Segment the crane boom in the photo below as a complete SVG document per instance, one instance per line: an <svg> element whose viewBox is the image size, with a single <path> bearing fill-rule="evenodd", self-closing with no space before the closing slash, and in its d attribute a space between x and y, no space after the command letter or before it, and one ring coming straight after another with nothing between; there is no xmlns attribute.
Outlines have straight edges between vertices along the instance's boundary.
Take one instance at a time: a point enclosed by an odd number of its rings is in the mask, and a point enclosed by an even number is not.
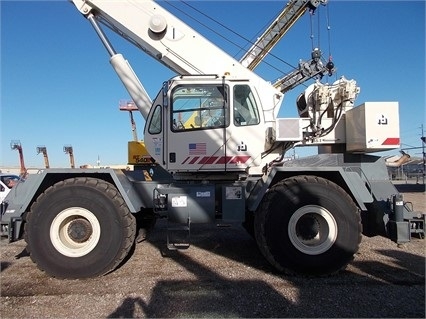
<svg viewBox="0 0 426 319"><path fill-rule="evenodd" d="M151 0L124 0L119 2L113 1L91 0L71 0L80 12L97 28L96 22L98 21L105 25L152 57L180 75L207 75L211 74L249 80L257 87L261 100L269 103L263 108L266 122L273 122L277 115L283 96L274 86L244 66L238 61L194 30L185 23L163 8L157 3ZM131 96L145 118L149 110L148 103L141 102ZM112 65L117 55L109 43L103 38L103 34L99 35L109 51ZM132 76L130 71L126 71L125 78Z"/></svg>
<svg viewBox="0 0 426 319"><path fill-rule="evenodd" d="M281 93L285 93L300 84L308 80L317 76L321 79L325 72L326 73L331 76L334 71L334 65L331 60L325 65L321 62L321 51L318 49L314 49L311 54L311 60L307 61L300 61L298 68L288 74L282 78L277 80L274 84L275 87L280 89Z"/></svg>
<svg viewBox="0 0 426 319"><path fill-rule="evenodd" d="M290 0L286 7L282 11L274 21L240 60L241 64L251 70L253 70L271 50L302 15L308 10L314 10L321 4L326 4L328 0Z"/></svg>

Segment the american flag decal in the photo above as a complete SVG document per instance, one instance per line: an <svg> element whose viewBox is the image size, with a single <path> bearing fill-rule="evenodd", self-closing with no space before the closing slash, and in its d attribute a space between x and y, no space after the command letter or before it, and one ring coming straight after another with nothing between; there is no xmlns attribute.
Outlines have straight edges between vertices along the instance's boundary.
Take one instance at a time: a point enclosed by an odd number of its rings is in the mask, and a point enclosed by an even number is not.
<svg viewBox="0 0 426 319"><path fill-rule="evenodd" d="M206 143L189 143L189 155L205 155L206 153Z"/></svg>

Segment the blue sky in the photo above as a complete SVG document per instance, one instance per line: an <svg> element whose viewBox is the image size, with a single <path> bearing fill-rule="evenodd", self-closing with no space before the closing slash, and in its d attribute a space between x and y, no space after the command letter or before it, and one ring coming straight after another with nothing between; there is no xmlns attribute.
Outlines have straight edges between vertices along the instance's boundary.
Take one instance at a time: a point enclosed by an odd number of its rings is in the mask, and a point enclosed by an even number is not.
<svg viewBox="0 0 426 319"><path fill-rule="evenodd" d="M19 166L18 153L10 149L10 140L20 140L23 147L26 166L43 168L44 164L42 155L36 153L36 146L47 146L51 167L69 167L69 157L63 151L63 145L73 145L76 166L86 164L95 165L99 155L101 165L127 164L127 142L133 138L128 113L118 111L119 100L130 98L108 62L108 55L90 25L68 1L1 1L1 133L0 166ZM304 15L280 42L266 60L276 68L263 65L256 69L257 73L267 80L273 81L292 69L282 61L295 66L300 59L309 59L312 44L319 44L326 58L331 53L337 69L337 75L356 80L361 89L356 105L369 101L398 101L400 109L400 130L403 147L420 147L421 125L425 123L425 1L347 1L329 0L328 9L323 8L313 17L314 36L312 41L309 15ZM220 32L222 37L202 27L166 4L160 3L237 59L242 56L242 51L223 38L246 46L245 39L253 39L279 12L288 1L188 1L191 5L242 36L241 38L194 12L192 16ZM163 81L174 75L171 71L119 37L111 36L114 47L128 59L152 98L156 95ZM296 117L295 99L306 87L300 86L287 94L279 114L280 117ZM138 136L142 140L144 124L142 116L135 113ZM414 156L421 156L419 149L408 151ZM173 1L173 5L188 10L183 4ZM326 11L331 30L327 32ZM332 82L337 78L333 77L324 81Z"/></svg>

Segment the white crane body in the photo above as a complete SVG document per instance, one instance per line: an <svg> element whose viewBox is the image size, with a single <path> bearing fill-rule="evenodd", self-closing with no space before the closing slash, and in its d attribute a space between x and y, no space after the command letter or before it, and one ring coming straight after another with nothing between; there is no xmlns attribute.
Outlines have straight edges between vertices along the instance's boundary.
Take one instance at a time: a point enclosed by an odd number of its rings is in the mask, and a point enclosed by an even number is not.
<svg viewBox="0 0 426 319"><path fill-rule="evenodd" d="M320 73L331 71L330 65L322 67L317 50L313 52L313 59L287 78L272 84L252 71L275 43L263 42L269 35L255 44L240 63L155 2L146 0L72 0L77 9L89 20L109 54L111 63L145 120L144 141L150 162L141 163L132 170L94 169L47 169L36 175L32 175L10 191L2 205L1 232L12 241L21 238L25 223L26 239L32 260L49 275L61 278L85 278L103 275L116 268L128 254L135 241L145 240L157 219L167 219L167 248L172 249L185 249L189 247L190 228L197 223L233 224L240 222L254 238L265 259L279 271L315 275L331 274L343 269L352 259L358 249L362 234L369 236L383 235L398 243L409 242L412 231L424 235L426 217L405 204L401 195L390 181L384 160L380 157L365 154L399 147L398 102L367 102L355 108L354 103L359 91L355 81L341 78L329 86L316 80L297 99L298 118L276 118L286 90ZM178 74L174 78L164 81L156 97L151 99L126 59L116 51L101 28L102 23ZM318 145L319 154L299 159L285 160L285 152L298 145ZM290 0L291 4L298 6L297 17L309 6L314 7L327 1ZM286 16L289 23L281 25L284 32L294 22ZM270 31L275 34L282 32L274 27Z"/></svg>

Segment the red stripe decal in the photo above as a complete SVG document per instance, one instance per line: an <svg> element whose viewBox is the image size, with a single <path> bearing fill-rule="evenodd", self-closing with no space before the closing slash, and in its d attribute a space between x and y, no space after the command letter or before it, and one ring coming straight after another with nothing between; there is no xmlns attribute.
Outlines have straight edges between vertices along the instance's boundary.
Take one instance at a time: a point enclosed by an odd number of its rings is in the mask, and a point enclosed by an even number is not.
<svg viewBox="0 0 426 319"><path fill-rule="evenodd" d="M243 164L247 162L251 157L249 156L224 156L220 157L216 156L204 156L200 158L200 156L196 156L194 157L188 157L181 163L184 164L188 164L190 165L195 164L199 165L206 164L212 165L210 164L235 164L233 165Z"/></svg>
<svg viewBox="0 0 426 319"><path fill-rule="evenodd" d="M381 144L384 145L399 145L400 143L400 138L388 138Z"/></svg>
<svg viewBox="0 0 426 319"><path fill-rule="evenodd" d="M221 157L220 157L216 164L224 164L230 161L233 158L230 156L223 156Z"/></svg>
<svg viewBox="0 0 426 319"><path fill-rule="evenodd" d="M201 158L199 162L196 164L212 164L219 158L216 156L207 156L202 158Z"/></svg>
<svg viewBox="0 0 426 319"><path fill-rule="evenodd" d="M193 164L200 158L198 156L194 157L189 163L189 164Z"/></svg>

